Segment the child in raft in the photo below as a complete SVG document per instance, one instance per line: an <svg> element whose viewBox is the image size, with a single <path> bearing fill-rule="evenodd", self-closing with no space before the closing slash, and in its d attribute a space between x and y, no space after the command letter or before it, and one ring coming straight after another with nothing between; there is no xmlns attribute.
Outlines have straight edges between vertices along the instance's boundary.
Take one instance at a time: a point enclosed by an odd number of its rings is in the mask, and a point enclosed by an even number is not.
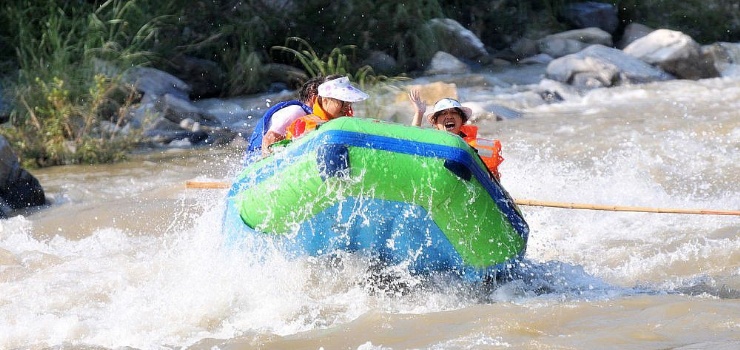
<svg viewBox="0 0 740 350"><path fill-rule="evenodd" d="M426 115L427 120L438 130L445 130L462 138L477 151L486 166L496 180L500 180L500 175L498 167L504 159L500 154L501 150L500 142L497 140L486 140L477 138L477 127L466 124L472 114L472 109L462 106L460 102L451 98L443 98L436 102L432 111ZM414 106L415 112L412 121L412 126L421 126L421 120L426 110L426 103L421 99L419 90L413 88L409 93L409 98Z"/></svg>
<svg viewBox="0 0 740 350"><path fill-rule="evenodd" d="M317 128L321 124L330 120L343 116L353 116L352 103L363 101L369 97L366 93L351 85L348 77L341 77L332 80L328 80L318 86L318 96L314 98L313 108L312 106L313 113L309 115L296 119L286 130L286 139L293 139L298 137Z"/></svg>

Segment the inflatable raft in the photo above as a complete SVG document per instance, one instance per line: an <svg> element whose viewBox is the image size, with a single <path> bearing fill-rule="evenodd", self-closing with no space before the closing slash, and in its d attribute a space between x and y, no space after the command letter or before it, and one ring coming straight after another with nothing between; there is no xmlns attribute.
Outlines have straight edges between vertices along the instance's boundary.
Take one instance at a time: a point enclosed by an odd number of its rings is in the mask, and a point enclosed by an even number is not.
<svg viewBox="0 0 740 350"><path fill-rule="evenodd" d="M487 278L524 254L528 236L528 226L510 196L490 174L474 150L460 138L446 132L360 118L339 118L326 123L316 130L296 140L274 155L248 165L234 182L228 194L224 230L230 241L244 239L245 235L256 235L276 242L290 254L319 256L340 250L364 254L390 264L406 264L411 272L421 274L439 271L452 271L472 280Z"/></svg>

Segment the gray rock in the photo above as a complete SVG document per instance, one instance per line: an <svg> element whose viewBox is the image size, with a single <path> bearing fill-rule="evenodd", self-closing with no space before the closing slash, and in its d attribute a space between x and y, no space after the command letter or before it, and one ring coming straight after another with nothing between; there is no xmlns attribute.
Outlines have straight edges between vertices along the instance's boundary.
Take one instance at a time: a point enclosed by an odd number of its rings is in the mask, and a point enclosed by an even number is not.
<svg viewBox="0 0 740 350"><path fill-rule="evenodd" d="M468 73L472 70L468 65L461 61L456 57L446 52L438 51L433 57L430 63L430 67L424 73L428 75L447 74L463 74Z"/></svg>
<svg viewBox="0 0 740 350"><path fill-rule="evenodd" d="M180 98L171 94L166 94L161 98L159 99L156 105L157 111L161 112L164 117L176 124L180 124L185 119L190 119L202 125L217 126L220 124L216 118L207 114L205 111L197 107L188 100Z"/></svg>
<svg viewBox="0 0 740 350"><path fill-rule="evenodd" d="M510 48L515 58L521 58L534 56L538 54L539 50L537 41L531 39L525 38L520 38L512 44Z"/></svg>
<svg viewBox="0 0 740 350"><path fill-rule="evenodd" d="M701 50L703 55L712 61L715 67L723 77L733 77L737 76L738 68L740 68L740 43L735 43L719 42L709 45L702 46Z"/></svg>
<svg viewBox="0 0 740 350"><path fill-rule="evenodd" d="M623 49L625 53L657 67L682 79L698 79L718 77L719 73L711 60L706 58L706 54L701 51L701 46L689 36L681 32L664 29L658 29L641 38L636 40Z"/></svg>
<svg viewBox="0 0 740 350"><path fill-rule="evenodd" d="M552 38L572 40L578 41L587 44L598 44L610 47L613 42L611 34L601 29L594 27L571 30L553 34L546 36L545 39Z"/></svg>
<svg viewBox="0 0 740 350"><path fill-rule="evenodd" d="M170 94L178 97L182 99L189 99L190 86L176 77L168 73L156 69L145 67L136 67L126 72L123 77L124 81L133 85L135 89L147 95L152 99L166 94Z"/></svg>
<svg viewBox="0 0 740 350"><path fill-rule="evenodd" d="M13 210L37 206L46 205L46 200L44 191L37 179L27 171L21 167L18 159L11 149L10 145L4 137L0 135L0 218L4 218L10 216Z"/></svg>
<svg viewBox="0 0 740 350"><path fill-rule="evenodd" d="M644 25L637 23L631 23L626 26L622 36L620 40L617 44L617 48L623 49L634 41L643 37L654 31L654 29Z"/></svg>
<svg viewBox="0 0 740 350"><path fill-rule="evenodd" d="M612 46L612 35L598 28L592 27L590 28L580 29L567 31L549 35L537 41L539 52L547 54L555 58L578 52L593 44L598 44L606 46Z"/></svg>
<svg viewBox="0 0 740 350"><path fill-rule="evenodd" d="M620 50L599 45L593 45L578 53L569 55L553 60L547 67L546 74L549 79L570 84L579 88L607 87L627 83L645 83L655 81L663 81L675 78L671 75L638 59L628 55Z"/></svg>
<svg viewBox="0 0 740 350"><path fill-rule="evenodd" d="M384 52L380 51L373 51L362 63L363 65L367 65L371 67L376 74L384 74L384 75L397 73L398 69L398 65L395 59L391 56Z"/></svg>
<svg viewBox="0 0 740 350"><path fill-rule="evenodd" d="M464 27L459 23L454 20L447 18L436 18L429 21L429 25L432 30L436 32L440 40L439 45L440 50L451 54L457 57L473 60L476 60L489 55L482 41L472 32Z"/></svg>
<svg viewBox="0 0 740 350"><path fill-rule="evenodd" d="M519 64L525 65L530 64L547 64L551 62L554 58L553 57L549 55L544 53L541 53L536 55L519 60Z"/></svg>
<svg viewBox="0 0 740 350"><path fill-rule="evenodd" d="M546 38L538 41L538 47L540 52L552 57L557 58L576 53L581 51L591 45L577 40L562 38Z"/></svg>

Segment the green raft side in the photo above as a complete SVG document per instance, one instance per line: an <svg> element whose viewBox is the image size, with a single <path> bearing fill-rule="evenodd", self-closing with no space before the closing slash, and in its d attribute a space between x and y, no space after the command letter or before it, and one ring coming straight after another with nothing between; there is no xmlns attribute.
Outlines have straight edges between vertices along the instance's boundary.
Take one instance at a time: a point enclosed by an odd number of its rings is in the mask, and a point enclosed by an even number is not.
<svg viewBox="0 0 740 350"><path fill-rule="evenodd" d="M343 196L367 197L415 204L425 209L443 232L466 264L477 267L484 267L503 262L516 256L524 247L525 243L506 219L482 186L476 181L463 181L445 168L443 159L403 154L359 147L349 147L351 178L344 180L330 178L325 181L320 178L316 162L316 152L310 152L294 163L286 164L278 176L273 176L238 194L239 211L246 224L258 231L275 234L287 234L301 222L305 221L341 200Z"/></svg>
<svg viewBox="0 0 740 350"><path fill-rule="evenodd" d="M512 226L482 185L476 180L464 181L445 168L443 159L431 158L359 148L350 148L350 168L352 178L363 176L363 187L373 189L373 197L387 200L411 203L424 208L467 264L476 267L485 267L511 259L524 249L526 243Z"/></svg>
<svg viewBox="0 0 740 350"><path fill-rule="evenodd" d="M315 131L311 132L300 138L288 143L284 151L299 148L324 133L333 130L338 130L368 134L416 142L423 144L440 145L459 148L467 151L480 167L487 168L463 139L447 132L434 129L427 129L390 122L357 117L340 117L322 125ZM257 169L267 165L273 161L272 156L260 160L247 166L237 177L237 182L247 177ZM417 145L418 148L424 145Z"/></svg>

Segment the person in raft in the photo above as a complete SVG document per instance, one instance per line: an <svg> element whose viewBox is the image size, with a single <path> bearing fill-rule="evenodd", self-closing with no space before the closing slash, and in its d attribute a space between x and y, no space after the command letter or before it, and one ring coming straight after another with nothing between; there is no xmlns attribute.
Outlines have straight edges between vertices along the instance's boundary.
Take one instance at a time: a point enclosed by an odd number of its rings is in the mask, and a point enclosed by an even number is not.
<svg viewBox="0 0 740 350"><path fill-rule="evenodd" d="M312 114L299 118L292 123L287 129L286 134L286 138L293 139L315 129L320 125L330 120L343 116L353 116L352 103L365 100L369 97L366 93L351 85L348 77L342 77L327 81L318 86L318 95L315 99L312 110Z"/></svg>
<svg viewBox="0 0 740 350"><path fill-rule="evenodd" d="M247 147L247 157L254 155L261 151L261 156L264 157L270 154L270 146L275 143L285 139L286 129L289 125L297 119L312 113L312 106L318 93L318 86L327 80L334 79L342 76L338 75L332 75L327 77L319 76L310 79L303 84L299 91L299 100L280 101L268 109L255 127L249 139L249 143Z"/></svg>
<svg viewBox="0 0 740 350"><path fill-rule="evenodd" d="M477 137L477 127L467 123L473 113L470 108L462 106L460 102L451 98L443 98L435 103L432 111L426 115L426 119L438 130L444 130L459 136L465 140L469 145L475 149L490 172L495 179L500 181L500 174L497 167L502 163L504 159L501 155L501 145L499 140L490 140ZM418 90L412 89L409 93L409 98L414 106L415 112L412 121L412 126L421 126L421 121L426 109L426 104L421 98Z"/></svg>

